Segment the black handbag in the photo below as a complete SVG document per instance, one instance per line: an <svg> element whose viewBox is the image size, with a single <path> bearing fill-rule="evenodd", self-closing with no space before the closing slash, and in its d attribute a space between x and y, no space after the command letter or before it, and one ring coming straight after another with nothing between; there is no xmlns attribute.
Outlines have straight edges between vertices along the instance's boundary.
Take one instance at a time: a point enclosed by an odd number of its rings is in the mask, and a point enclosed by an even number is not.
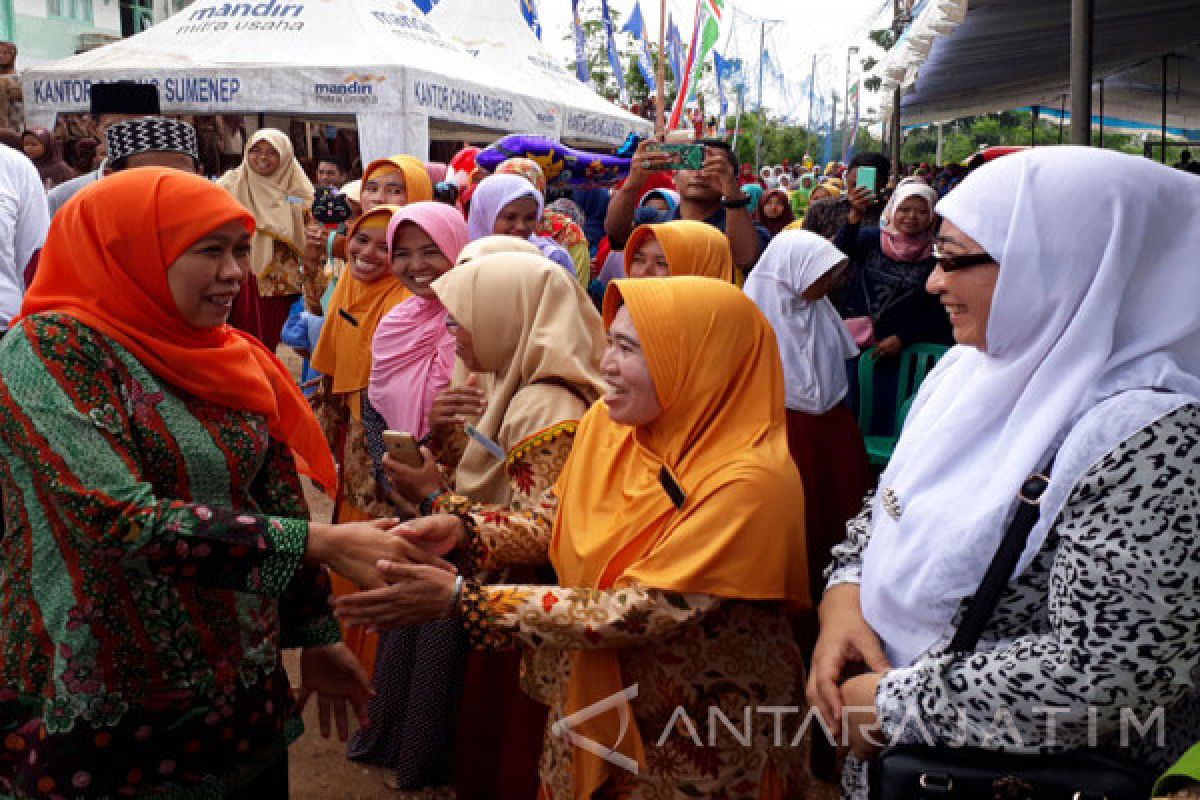
<svg viewBox="0 0 1200 800"><path fill-rule="evenodd" d="M1076 750L1050 755L1005 753L971 748L937 747L922 745L899 745L888 748L867 766L870 800L1084 800L1149 800L1155 775L1141 767L1094 750ZM1011 577L1031 531L1040 516L1040 500L1048 484L1049 466L1041 473L1029 476L1018 494L1018 505L1014 517L975 595L970 599L948 651L965 654L973 652Z"/></svg>

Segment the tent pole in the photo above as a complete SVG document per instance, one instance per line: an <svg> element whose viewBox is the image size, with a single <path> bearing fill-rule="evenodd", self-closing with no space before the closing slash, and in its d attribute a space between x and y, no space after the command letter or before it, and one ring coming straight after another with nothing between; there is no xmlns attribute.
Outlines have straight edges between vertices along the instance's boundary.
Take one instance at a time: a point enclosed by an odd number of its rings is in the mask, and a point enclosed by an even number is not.
<svg viewBox="0 0 1200 800"><path fill-rule="evenodd" d="M665 46L667 7L666 0L661 0L660 9L660 33L658 45L656 116L656 133L661 136L665 129Z"/></svg>
<svg viewBox="0 0 1200 800"><path fill-rule="evenodd" d="M1071 48L1070 77L1071 99L1071 144L1076 145L1091 146L1091 95L1093 64L1093 33L1095 0L1071 0Z"/></svg>
<svg viewBox="0 0 1200 800"><path fill-rule="evenodd" d="M1058 131L1058 144L1062 146L1064 137L1064 124L1066 113L1066 100L1067 96L1064 93L1061 100L1059 120Z"/></svg>
<svg viewBox="0 0 1200 800"><path fill-rule="evenodd" d="M1104 94L1105 86L1105 82L1103 78L1099 81L1099 147L1104 148L1105 102Z"/></svg>
<svg viewBox="0 0 1200 800"><path fill-rule="evenodd" d="M1164 54L1162 58L1161 114L1161 139L1160 162L1166 164L1167 128L1167 119L1168 97L1167 83L1168 77L1168 55Z"/></svg>
<svg viewBox="0 0 1200 800"><path fill-rule="evenodd" d="M1040 114L1040 106L1034 105L1032 109L1030 127L1030 147L1036 147L1036 127L1038 123Z"/></svg>

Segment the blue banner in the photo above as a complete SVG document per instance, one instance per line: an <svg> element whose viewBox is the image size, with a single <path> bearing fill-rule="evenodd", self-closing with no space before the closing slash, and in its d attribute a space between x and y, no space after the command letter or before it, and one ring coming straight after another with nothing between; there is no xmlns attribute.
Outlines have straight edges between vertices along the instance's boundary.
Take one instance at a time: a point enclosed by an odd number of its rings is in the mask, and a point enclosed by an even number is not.
<svg viewBox="0 0 1200 800"><path fill-rule="evenodd" d="M572 0L572 5L576 58L576 67L577 77L581 82L588 83L590 79L586 46L586 40L578 10L579 0Z"/></svg>
<svg viewBox="0 0 1200 800"><path fill-rule="evenodd" d="M719 105L719 113L722 119L728 114L728 102L725 89L725 83L733 78L733 62L722 57L720 53L714 49L713 54Z"/></svg>
<svg viewBox="0 0 1200 800"><path fill-rule="evenodd" d="M683 78L685 47L682 40L681 34L673 19L673 16L669 15L669 20L666 47L668 63L678 85Z"/></svg>
<svg viewBox="0 0 1200 800"><path fill-rule="evenodd" d="M602 15L607 38L607 49L608 59L614 73L614 78L622 94L626 91L626 87L623 68L621 64L619 52L617 48L614 36L614 31L608 4L608 0L602 0Z"/></svg>
<svg viewBox="0 0 1200 800"><path fill-rule="evenodd" d="M535 0L519 0L522 14L526 22L539 40L542 38L542 29ZM435 4L438 0L431 0Z"/></svg>
<svg viewBox="0 0 1200 800"><path fill-rule="evenodd" d="M433 7L437 5L438 0L414 0L414 4L424 13L429 13Z"/></svg>
<svg viewBox="0 0 1200 800"><path fill-rule="evenodd" d="M633 12L622 30L631 34L641 43L637 51L638 66L650 93L657 93L657 83L655 78L653 61L650 56L645 34L645 25L640 6L640 0L635 0Z"/></svg>

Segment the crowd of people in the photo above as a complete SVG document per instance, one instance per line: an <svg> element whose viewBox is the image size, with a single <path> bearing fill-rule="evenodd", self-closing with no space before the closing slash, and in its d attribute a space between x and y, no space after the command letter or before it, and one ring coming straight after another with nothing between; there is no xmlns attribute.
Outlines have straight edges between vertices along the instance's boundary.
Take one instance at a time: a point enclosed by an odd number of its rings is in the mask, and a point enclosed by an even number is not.
<svg viewBox="0 0 1200 800"><path fill-rule="evenodd" d="M1196 177L1137 158L1089 148L1049 147L1004 156L968 174L920 167L895 177L880 154L856 154L847 165L746 168L723 139L705 139L700 169L674 169L669 155L643 142L620 187L558 191L535 160L511 158L492 173L398 154L368 163L358 179L334 156L305 171L286 132L260 129L217 182L203 178L195 128L158 114L153 88L116 84L92 94L104 165L45 194L56 150L35 131L1 152L0 349L0 792L17 797L286 798L289 744L300 734L297 711L315 696L321 733L347 741L347 758L391 770L390 789L410 798L869 797L867 773L885 745L926 743L1049 756L1088 748L1160 774L1199 740L1200 519L1200 331ZM1039 512L972 650L955 649L956 633L1033 481L1042 480ZM861 402L887 408L871 425L900 435L888 463L871 465L856 411ZM904 374L905 354L919 345L944 356L918 390ZM1127 719L1158 715L1162 736L1128 736ZM297 699L279 653L300 647ZM312 492L331 498L330 521L309 514ZM864 368L874 376L869 401L857 383Z"/></svg>

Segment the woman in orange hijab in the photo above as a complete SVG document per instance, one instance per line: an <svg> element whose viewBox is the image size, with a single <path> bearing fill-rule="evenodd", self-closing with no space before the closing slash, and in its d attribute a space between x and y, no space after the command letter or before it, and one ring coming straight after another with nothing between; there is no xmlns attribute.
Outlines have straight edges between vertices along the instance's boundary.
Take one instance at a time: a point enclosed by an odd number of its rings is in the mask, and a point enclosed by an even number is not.
<svg viewBox="0 0 1200 800"><path fill-rule="evenodd" d="M314 403L318 418L340 468L335 495L334 521L340 522L359 521L394 515L394 508L382 501L363 421L372 363L371 344L380 321L391 310L412 295L390 269L386 231L397 206L377 205L360 217L348 231L347 265L334 290L325 322L311 360L312 367L323 375ZM346 641L369 673L373 670L377 638L362 629L346 629ZM339 574L333 576L335 594L354 592L359 588Z"/></svg>
<svg viewBox="0 0 1200 800"><path fill-rule="evenodd" d="M383 565L395 586L338 600L341 619L390 626L452 614L460 619L476 647L525 649L525 684L552 708L541 764L543 798L718 796L757 798L803 797L809 786L804 714L744 724L762 707L803 708L803 664L789 624L789 611L810 606L803 527L803 490L786 442L783 375L775 339L766 320L736 287L707 278L617 280L605 299L608 346L602 365L610 390L584 417L559 480L532 513L510 514L500 510L432 517L406 524L407 535L435 554L463 547L480 559L481 574L514 563L552 562L561 586L483 585L412 565ZM711 723L710 709L720 710L732 727Z"/></svg>
<svg viewBox="0 0 1200 800"><path fill-rule="evenodd" d="M280 648L302 647L301 697L322 694L321 727L328 732L330 700L337 704L340 734L346 737L346 700L364 717L368 683L340 637L328 607L329 585L322 561L364 585L383 585L375 561L402 555L402 539L379 524L310 524L297 467L331 487L335 466L316 421L286 368L258 341L225 323L249 269L254 218L222 188L176 169L140 168L120 172L80 191L55 218L20 316L0 344L0 477L6 525L0 555L4 601L0 609L0 704L6 734L0 786L16 796L287 796L286 725L296 711Z"/></svg>
<svg viewBox="0 0 1200 800"><path fill-rule="evenodd" d="M734 278L734 268L731 250L726 236L713 226L698 221L678 220L666 223L642 225L635 229L626 245L625 254L625 274L631 278L680 276L687 275L712 278L732 283Z"/></svg>

